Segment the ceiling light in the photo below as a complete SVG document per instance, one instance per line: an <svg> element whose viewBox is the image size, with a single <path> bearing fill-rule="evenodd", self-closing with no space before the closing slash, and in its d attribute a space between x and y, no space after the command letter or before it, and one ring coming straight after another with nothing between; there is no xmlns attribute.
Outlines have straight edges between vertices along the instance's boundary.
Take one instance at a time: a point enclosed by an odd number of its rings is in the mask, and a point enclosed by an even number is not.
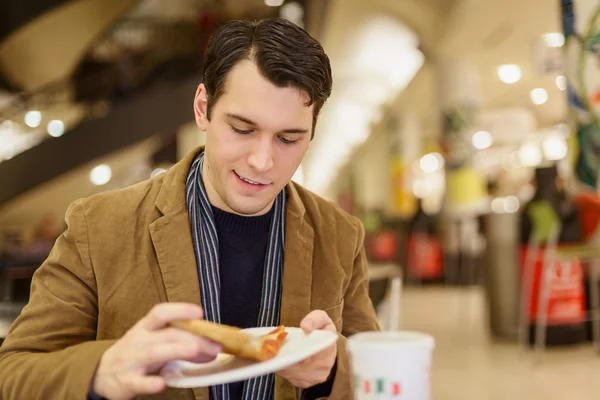
<svg viewBox="0 0 600 400"><path fill-rule="evenodd" d="M507 84L512 84L517 82L521 79L522 75L522 71L521 71L520 67L514 64L506 64L508 65L503 65L498 68L497 72L499 79L503 82Z"/></svg>
<svg viewBox="0 0 600 400"><path fill-rule="evenodd" d="M289 2L282 6L280 12L280 16L285 19L289 20L295 23L301 22L304 17L304 10L302 6L296 2Z"/></svg>
<svg viewBox="0 0 600 400"><path fill-rule="evenodd" d="M275 7L283 5L284 1L285 0L265 0L265 5L272 7Z"/></svg>
<svg viewBox="0 0 600 400"><path fill-rule="evenodd" d="M494 198L491 204L491 208L492 212L499 214L504 213L514 213L518 211L520 207L520 203L517 197L513 196L509 196L505 197L500 197Z"/></svg>
<svg viewBox="0 0 600 400"><path fill-rule="evenodd" d="M558 88L562 91L566 90L567 86L567 81L565 76L558 76L555 81Z"/></svg>
<svg viewBox="0 0 600 400"><path fill-rule="evenodd" d="M25 114L24 119L24 121L26 125L32 128L37 128L41 123L42 119L42 115L40 111L29 111Z"/></svg>
<svg viewBox="0 0 600 400"><path fill-rule="evenodd" d="M413 182L412 188L413 192L413 193L417 198L422 199L423 199L429 196L432 192L432 188L429 182L425 179L418 179Z"/></svg>
<svg viewBox="0 0 600 400"><path fill-rule="evenodd" d="M65 130L65 126L62 120L51 120L47 125L47 131L50 136L55 137L59 137L63 135Z"/></svg>
<svg viewBox="0 0 600 400"><path fill-rule="evenodd" d="M509 196L504 199L503 206L505 212L510 213L514 213L518 211L520 207L520 203L517 197L513 196Z"/></svg>
<svg viewBox="0 0 600 400"><path fill-rule="evenodd" d="M420 168L426 173L432 173L436 171L441 168L442 164L439 159L433 152L424 156L420 160Z"/></svg>
<svg viewBox="0 0 600 400"><path fill-rule="evenodd" d="M563 46L565 42L565 38L563 34L561 33L546 33L548 34L544 34L544 39L547 45L547 46L551 47L558 48Z"/></svg>
<svg viewBox="0 0 600 400"><path fill-rule="evenodd" d="M472 143L475 148L479 150L482 150L490 147L493 143L493 138L490 132L484 131L479 131L472 135Z"/></svg>
<svg viewBox="0 0 600 400"><path fill-rule="evenodd" d="M491 203L491 210L495 213L499 213L497 214L504 212L504 199L500 197L496 198L494 198Z"/></svg>
<svg viewBox="0 0 600 400"><path fill-rule="evenodd" d="M95 185L100 186L105 184L109 182L112 176L112 172L111 168L107 165L102 164L95 167L90 173L90 181Z"/></svg>
<svg viewBox="0 0 600 400"><path fill-rule="evenodd" d="M542 148L545 158L552 161L556 161L565 158L568 152L568 147L567 143L565 139L556 135L550 135L544 139L542 143Z"/></svg>
<svg viewBox="0 0 600 400"><path fill-rule="evenodd" d="M531 101L536 105L541 105L547 102L548 98L548 94L546 90L541 88L535 88L537 89L533 89L530 93Z"/></svg>
<svg viewBox="0 0 600 400"><path fill-rule="evenodd" d="M541 151L538 145L534 143L529 143L522 146L519 151L519 160L521 165L529 167L534 167L539 165L542 160L542 156Z"/></svg>

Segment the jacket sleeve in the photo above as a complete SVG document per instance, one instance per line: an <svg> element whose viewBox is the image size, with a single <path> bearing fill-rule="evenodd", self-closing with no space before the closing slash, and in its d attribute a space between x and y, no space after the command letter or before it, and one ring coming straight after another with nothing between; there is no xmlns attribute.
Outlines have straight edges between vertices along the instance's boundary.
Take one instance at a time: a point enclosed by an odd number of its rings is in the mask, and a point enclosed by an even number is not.
<svg viewBox="0 0 600 400"><path fill-rule="evenodd" d="M0 398L4 400L23 399L86 399L93 375L104 351L114 343L113 341L96 341L98 305L95 278L92 268L88 243L88 232L82 205L74 202L66 212L67 229L58 239L48 258L33 276L30 300L11 328L7 337L0 350Z"/></svg>
<svg viewBox="0 0 600 400"><path fill-rule="evenodd" d="M344 400L354 398L353 391L353 381L347 349L347 338L359 332L380 330L377 320L376 312L369 295L368 265L364 245L365 234L363 224L355 220L358 227L354 255L354 262L350 282L345 295L342 316L343 324L338 346L337 368L329 400Z"/></svg>

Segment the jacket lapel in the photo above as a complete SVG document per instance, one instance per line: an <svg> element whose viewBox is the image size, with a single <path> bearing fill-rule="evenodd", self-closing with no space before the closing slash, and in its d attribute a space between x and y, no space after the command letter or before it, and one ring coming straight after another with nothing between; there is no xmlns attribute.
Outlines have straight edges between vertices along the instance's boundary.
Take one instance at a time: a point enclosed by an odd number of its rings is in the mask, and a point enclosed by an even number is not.
<svg viewBox="0 0 600 400"><path fill-rule="evenodd" d="M150 225L150 231L160 268L168 302L184 302L200 304L199 280L187 212L180 211L174 214L165 215Z"/></svg>
<svg viewBox="0 0 600 400"><path fill-rule="evenodd" d="M201 304L198 273L193 245L185 196L187 175L191 164L198 152L193 152L165 173L161 189L156 201L156 206L163 215L151 224L149 228L156 254L168 302L184 302L196 304ZM208 400L208 388L202 388L193 389L195 400Z"/></svg>
<svg viewBox="0 0 600 400"><path fill-rule="evenodd" d="M302 319L310 312L312 280L312 259L314 243L314 231L305 218L305 209L293 185L289 184L287 188L288 199L286 207L284 259L281 313L281 324L292 327L298 327Z"/></svg>
<svg viewBox="0 0 600 400"><path fill-rule="evenodd" d="M312 268L312 259L314 243L314 230L306 219L305 209L299 196L294 186L290 184L287 188L287 194L283 278L281 310L281 324L291 327L299 327L301 321L311 310ZM296 398L294 386L276 374L275 389L275 400L287 400Z"/></svg>

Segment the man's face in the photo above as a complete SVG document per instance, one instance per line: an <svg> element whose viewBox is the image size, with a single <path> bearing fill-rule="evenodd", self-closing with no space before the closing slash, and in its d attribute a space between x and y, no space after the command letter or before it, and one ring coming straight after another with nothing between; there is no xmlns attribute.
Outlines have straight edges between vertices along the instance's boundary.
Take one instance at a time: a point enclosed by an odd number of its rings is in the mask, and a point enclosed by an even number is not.
<svg viewBox="0 0 600 400"><path fill-rule="evenodd" d="M206 115L206 90L202 84L198 88L194 107L198 126L207 133L203 176L209 199L213 205L226 211L244 215L260 215L268 211L277 195L291 179L309 147L313 118L313 106L307 107L308 95L300 90L292 87L280 88L275 86L262 76L253 62L245 59L232 68L225 84L224 93L212 107L210 122Z"/></svg>

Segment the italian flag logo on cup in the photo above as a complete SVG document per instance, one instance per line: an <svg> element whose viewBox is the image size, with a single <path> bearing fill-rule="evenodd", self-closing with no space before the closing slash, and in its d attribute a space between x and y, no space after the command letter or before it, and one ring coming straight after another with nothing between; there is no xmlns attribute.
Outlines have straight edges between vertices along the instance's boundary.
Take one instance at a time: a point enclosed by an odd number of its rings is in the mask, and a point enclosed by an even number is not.
<svg viewBox="0 0 600 400"><path fill-rule="evenodd" d="M392 382L385 379L378 379L374 381L368 380L360 380L362 379L356 375L355 380L355 389L360 390L365 394L388 394L394 397L399 398L401 394L401 384L397 382Z"/></svg>
<svg viewBox="0 0 600 400"><path fill-rule="evenodd" d="M434 344L434 338L423 333L399 331L401 332L365 332L352 336L348 341L348 347L354 379L354 392L356 400L430 400L430 369Z"/></svg>

